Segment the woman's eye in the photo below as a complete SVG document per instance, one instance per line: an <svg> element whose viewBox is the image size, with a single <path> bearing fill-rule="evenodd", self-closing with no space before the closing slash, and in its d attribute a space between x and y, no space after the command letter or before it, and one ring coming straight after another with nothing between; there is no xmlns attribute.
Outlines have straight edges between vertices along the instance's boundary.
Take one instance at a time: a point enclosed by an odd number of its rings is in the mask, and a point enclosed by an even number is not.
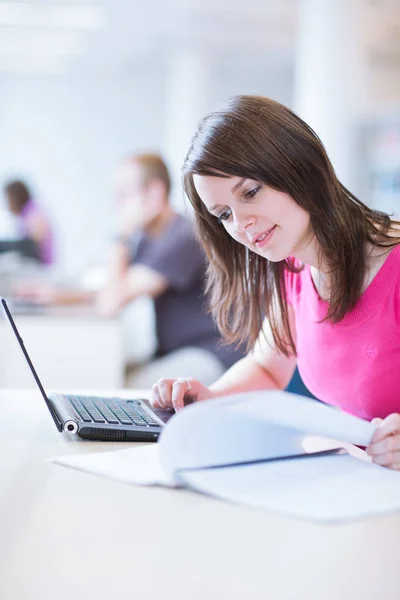
<svg viewBox="0 0 400 600"><path fill-rule="evenodd" d="M219 223L226 220L230 217L231 212L227 210L225 211L224 211L218 215L218 219Z"/></svg>
<svg viewBox="0 0 400 600"><path fill-rule="evenodd" d="M261 186L258 186L250 190L246 193L245 194L245 199L250 199L256 196L256 195L260 189Z"/></svg>

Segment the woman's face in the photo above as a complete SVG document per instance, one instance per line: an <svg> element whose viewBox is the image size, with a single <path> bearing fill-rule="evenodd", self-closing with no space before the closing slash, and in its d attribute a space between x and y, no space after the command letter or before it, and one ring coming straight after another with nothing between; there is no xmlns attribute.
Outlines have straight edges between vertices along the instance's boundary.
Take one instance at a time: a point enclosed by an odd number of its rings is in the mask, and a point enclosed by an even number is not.
<svg viewBox="0 0 400 600"><path fill-rule="evenodd" d="M312 239L309 214L301 207L286 193L277 191L260 182L239 177L222 177L193 175L194 183L197 192L209 212L219 220L230 236L256 253L271 261L276 262L283 260L292 255L304 261L309 250L309 246Z"/></svg>

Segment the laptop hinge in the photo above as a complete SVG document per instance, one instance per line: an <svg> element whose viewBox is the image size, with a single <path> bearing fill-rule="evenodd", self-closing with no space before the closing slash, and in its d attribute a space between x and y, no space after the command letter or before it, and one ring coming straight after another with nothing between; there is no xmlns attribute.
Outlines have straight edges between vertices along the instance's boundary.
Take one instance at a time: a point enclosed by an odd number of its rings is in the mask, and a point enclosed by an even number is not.
<svg viewBox="0 0 400 600"><path fill-rule="evenodd" d="M72 408L70 403L67 398L60 394L55 394L54 396L50 396L50 399L60 421L60 431L64 431L71 432L69 428L65 429L65 426L67 423L76 425L76 428L74 425L72 433L75 433L78 429L78 420Z"/></svg>

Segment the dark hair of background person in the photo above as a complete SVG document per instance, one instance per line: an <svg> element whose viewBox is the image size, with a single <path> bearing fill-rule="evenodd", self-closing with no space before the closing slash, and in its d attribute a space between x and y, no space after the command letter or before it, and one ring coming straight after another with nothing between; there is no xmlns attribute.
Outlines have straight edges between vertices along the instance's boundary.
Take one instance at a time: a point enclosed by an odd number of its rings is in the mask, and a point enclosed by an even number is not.
<svg viewBox="0 0 400 600"><path fill-rule="evenodd" d="M269 321L277 348L286 355L296 352L289 325L284 274L285 269L296 272L302 270L289 259L275 263L265 259L234 240L214 216L210 214L198 195L193 182L193 174L219 177L236 176L259 181L278 191L288 193L310 216L310 225L320 247L321 256L331 267L332 285L329 309L324 320L338 322L354 307L361 295L366 268L365 246L367 242L386 249L400 243L400 237L393 237L392 224L396 223L385 214L368 208L340 183L329 160L323 145L313 130L288 108L268 98L253 96L235 96L224 107L204 117L193 139L183 167L183 186L194 208L198 235L209 260L207 279L207 291L210 296L210 308L222 333L229 342L246 342L249 350L253 347L261 328L264 314Z"/></svg>
<svg viewBox="0 0 400 600"><path fill-rule="evenodd" d="M131 156L128 160L133 163L137 163L141 167L142 181L143 185L145 186L155 179L161 180L164 184L166 189L166 194L169 195L171 187L171 182L168 170L166 165L162 158L158 155L149 153L144 153Z"/></svg>
<svg viewBox="0 0 400 600"><path fill-rule="evenodd" d="M19 180L14 180L7 182L4 186L4 192L7 198L9 207L13 214L19 215L30 199L31 198L31 194L26 184Z"/></svg>

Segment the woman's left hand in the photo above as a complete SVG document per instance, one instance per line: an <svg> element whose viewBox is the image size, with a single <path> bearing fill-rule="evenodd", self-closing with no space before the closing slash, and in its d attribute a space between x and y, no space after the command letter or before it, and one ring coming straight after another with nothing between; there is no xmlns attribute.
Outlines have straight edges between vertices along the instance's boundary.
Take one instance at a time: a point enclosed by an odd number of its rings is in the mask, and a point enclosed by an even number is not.
<svg viewBox="0 0 400 600"><path fill-rule="evenodd" d="M373 422L379 423L370 444L366 450L371 457L374 463L396 470L400 470L400 414L396 413L392 413L384 419L374 419Z"/></svg>

